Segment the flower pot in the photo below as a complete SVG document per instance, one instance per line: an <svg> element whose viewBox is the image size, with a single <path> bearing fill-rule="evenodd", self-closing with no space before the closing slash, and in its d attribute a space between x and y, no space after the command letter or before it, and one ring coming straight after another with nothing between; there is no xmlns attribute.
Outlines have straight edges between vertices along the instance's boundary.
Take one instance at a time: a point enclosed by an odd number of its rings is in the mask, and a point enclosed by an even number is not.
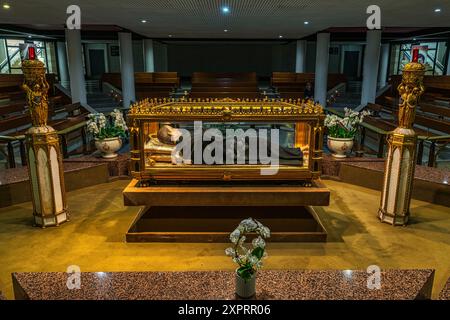
<svg viewBox="0 0 450 320"><path fill-rule="evenodd" d="M103 158L114 158L118 156L119 155L115 152L120 149L122 145L122 141L120 137L115 137L111 138L99 139L95 138L95 145L97 149L101 152Z"/></svg>
<svg viewBox="0 0 450 320"><path fill-rule="evenodd" d="M256 272L254 273L250 279L246 280L239 276L237 272L235 272L236 284L236 294L240 297L246 299L250 298L254 296L256 291Z"/></svg>
<svg viewBox="0 0 450 320"><path fill-rule="evenodd" d="M333 152L332 156L336 158L345 158L347 153L351 151L354 142L353 138L337 138L328 136L327 143L328 148Z"/></svg>

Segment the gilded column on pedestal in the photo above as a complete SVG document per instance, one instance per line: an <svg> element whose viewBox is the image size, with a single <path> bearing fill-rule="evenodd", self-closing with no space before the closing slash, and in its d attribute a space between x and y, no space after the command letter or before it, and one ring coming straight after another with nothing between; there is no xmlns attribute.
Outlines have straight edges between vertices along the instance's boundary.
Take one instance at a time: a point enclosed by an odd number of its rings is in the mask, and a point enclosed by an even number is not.
<svg viewBox="0 0 450 320"><path fill-rule="evenodd" d="M414 176L416 152L416 145L417 139L413 127L416 110L420 97L424 93L423 79L425 72L425 66L415 61L414 61L407 64L404 68L401 82L397 89L400 95L400 99L398 115L398 127L389 135L388 142L388 147L380 206L378 213L380 220L395 225L406 225L409 219L410 214L409 210Z"/></svg>
<svg viewBox="0 0 450 320"><path fill-rule="evenodd" d="M68 221L68 217L64 181L64 173L58 135L56 131L51 127L47 125L48 113L48 92L49 86L45 77L45 67L42 61L32 59L22 61L22 68L24 76L24 82L22 87L26 94L26 99L31 118L32 126L26 133L27 158L32 197L33 207L34 224L41 227L52 226L56 226L63 222Z"/></svg>

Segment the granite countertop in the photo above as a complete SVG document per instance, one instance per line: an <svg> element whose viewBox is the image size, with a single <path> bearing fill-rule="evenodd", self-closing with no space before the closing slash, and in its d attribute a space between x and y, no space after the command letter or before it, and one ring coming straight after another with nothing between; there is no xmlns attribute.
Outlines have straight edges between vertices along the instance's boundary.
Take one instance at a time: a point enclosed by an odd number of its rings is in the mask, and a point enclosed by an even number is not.
<svg viewBox="0 0 450 320"><path fill-rule="evenodd" d="M326 153L324 153L322 157L322 161L329 161L341 163L354 162L381 162L385 163L383 158L371 157L367 156L359 157L352 156L350 155L345 158L338 158L334 157L330 154Z"/></svg>
<svg viewBox="0 0 450 320"><path fill-rule="evenodd" d="M195 271L191 272L91 272L81 273L81 288L69 290L66 285L69 274L62 272L25 273L12 273L14 290L16 299L34 299L38 300L55 299L109 299L132 300L137 299L160 300L196 300L200 299L213 300L223 300L236 299L234 291L234 272L228 271ZM434 275L434 270L421 269L423 270L390 270L382 271L381 278L381 289L367 289L368 275L365 271L339 270L301 270L297 271L279 270L263 270L258 273L256 299L277 299L284 300L363 299L405 299L430 298Z"/></svg>
<svg viewBox="0 0 450 320"><path fill-rule="evenodd" d="M418 179L445 185L448 185L450 182L450 171L431 167L415 165L415 179ZM352 162L344 163L347 165L359 167L377 171L384 172L385 168L384 161L380 162L360 161L362 162Z"/></svg>
<svg viewBox="0 0 450 320"><path fill-rule="evenodd" d="M446 284L440 293L439 298L441 300L450 300L450 278L449 278L446 283Z"/></svg>

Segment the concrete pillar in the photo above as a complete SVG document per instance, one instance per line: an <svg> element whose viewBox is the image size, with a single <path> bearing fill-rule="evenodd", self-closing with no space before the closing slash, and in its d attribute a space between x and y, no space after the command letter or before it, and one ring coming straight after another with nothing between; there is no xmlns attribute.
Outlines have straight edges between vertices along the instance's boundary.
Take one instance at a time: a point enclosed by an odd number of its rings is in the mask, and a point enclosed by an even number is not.
<svg viewBox="0 0 450 320"><path fill-rule="evenodd" d="M154 72L154 59L153 40L151 39L144 39L143 42L144 59L145 71L148 72Z"/></svg>
<svg viewBox="0 0 450 320"><path fill-rule="evenodd" d="M168 48L167 44L162 44L161 47L161 60L160 65L162 73L163 72L167 72L168 70Z"/></svg>
<svg viewBox="0 0 450 320"><path fill-rule="evenodd" d="M316 54L315 78L314 87L314 100L319 102L322 106L326 107L327 89L327 79L328 71L329 55L329 51L330 33L317 33Z"/></svg>
<svg viewBox="0 0 450 320"><path fill-rule="evenodd" d="M381 49L381 54L379 76L378 82L380 87L384 87L387 83L388 70L389 66L388 66L390 50L389 52L389 44L382 44Z"/></svg>
<svg viewBox="0 0 450 320"><path fill-rule="evenodd" d="M306 54L307 44L306 40L298 40L296 43L296 68L295 72L298 73L303 73L305 72L306 58Z"/></svg>
<svg viewBox="0 0 450 320"><path fill-rule="evenodd" d="M56 45L57 56L58 62L59 75L59 79L61 83L65 83L70 80L69 79L69 74L67 60L67 55L66 46L65 42L57 42Z"/></svg>
<svg viewBox="0 0 450 320"><path fill-rule="evenodd" d="M448 55L447 60L447 66L446 75L450 75L450 49L448 50L447 51ZM449 41L448 46L450 46L450 42Z"/></svg>
<svg viewBox="0 0 450 320"><path fill-rule="evenodd" d="M131 102L135 101L135 89L134 72L134 68L132 48L132 34L125 32L119 32L118 37L119 37L120 55L121 75L122 85L122 89L123 107L128 108Z"/></svg>
<svg viewBox="0 0 450 320"><path fill-rule="evenodd" d="M68 61L70 80L70 86L72 99L72 103L76 103L78 102L82 105L86 105L87 103L85 83L84 72L82 58L82 51L80 30L76 29L71 30L67 29L65 31L66 38L66 42L68 57Z"/></svg>
<svg viewBox="0 0 450 320"><path fill-rule="evenodd" d="M363 65L363 75L362 86L361 103L361 107L367 106L367 103L374 103L376 98L377 86L378 71L380 51L381 37L381 30L368 30L366 34L366 44Z"/></svg>

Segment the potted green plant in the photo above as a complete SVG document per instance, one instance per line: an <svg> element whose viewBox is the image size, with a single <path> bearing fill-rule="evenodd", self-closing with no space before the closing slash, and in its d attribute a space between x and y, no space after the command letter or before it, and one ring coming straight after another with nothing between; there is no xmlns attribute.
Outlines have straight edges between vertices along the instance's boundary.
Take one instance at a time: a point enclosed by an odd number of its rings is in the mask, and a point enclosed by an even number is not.
<svg viewBox="0 0 450 320"><path fill-rule="evenodd" d="M127 127L121 111L115 108L107 117L102 113L92 113L88 115L87 130L94 135L96 149L97 148L101 153L103 158L113 158L117 157L117 151L122 147L122 139L126 137L127 133Z"/></svg>
<svg viewBox="0 0 450 320"><path fill-rule="evenodd" d="M368 111L357 112L347 108L344 108L345 113L343 118L336 115L327 115L325 119L324 124L328 129L327 144L328 148L333 152L332 156L338 158L345 158L347 153L352 150L355 135L359 124L363 121L364 117L370 114Z"/></svg>
<svg viewBox="0 0 450 320"><path fill-rule="evenodd" d="M230 235L230 239L234 246L230 247L225 250L226 255L232 257L233 262L237 263L238 267L235 272L236 294L242 298L249 298L256 294L256 276L257 272L263 265L263 259L267 257L265 239L270 237L270 230L258 221L252 218L249 218L241 221L238 226ZM252 248L247 248L244 244L249 233L255 234L256 236L252 241Z"/></svg>

